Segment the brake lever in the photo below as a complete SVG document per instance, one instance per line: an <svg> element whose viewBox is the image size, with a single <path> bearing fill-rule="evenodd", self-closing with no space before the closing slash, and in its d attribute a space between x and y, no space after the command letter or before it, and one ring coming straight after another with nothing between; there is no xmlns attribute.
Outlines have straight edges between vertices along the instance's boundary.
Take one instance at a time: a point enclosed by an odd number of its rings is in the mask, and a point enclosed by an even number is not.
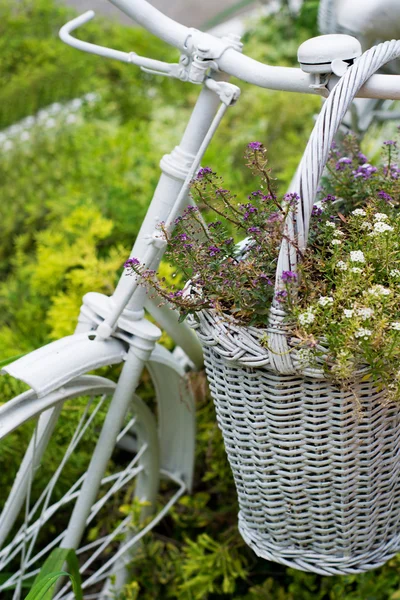
<svg viewBox="0 0 400 600"><path fill-rule="evenodd" d="M146 72L176 78L184 81L187 80L187 73L183 65L179 63L169 63L140 56L134 52L127 53L113 49L80 40L72 36L71 32L92 20L95 15L94 11L90 10L67 23L60 29L59 36L62 41L72 47L85 52L104 57L113 59L138 66Z"/></svg>

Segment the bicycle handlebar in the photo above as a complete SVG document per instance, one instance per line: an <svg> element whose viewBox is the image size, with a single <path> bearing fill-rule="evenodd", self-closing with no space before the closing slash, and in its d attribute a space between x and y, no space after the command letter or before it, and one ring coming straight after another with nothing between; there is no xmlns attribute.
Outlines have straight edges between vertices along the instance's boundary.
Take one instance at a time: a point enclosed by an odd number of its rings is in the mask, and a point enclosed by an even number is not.
<svg viewBox="0 0 400 600"><path fill-rule="evenodd" d="M304 72L299 68L280 67L263 64L237 51L224 40L178 23L164 14L144 0L109 0L117 7L154 35L180 50L183 54L190 54L195 47L209 50L210 57L220 70L241 80L264 88L311 94L328 95L325 88L318 89L315 85L316 81L314 76ZM61 28L60 37L66 43L81 50L154 69L157 62L140 56L140 61L134 59L134 53L120 52L78 40L70 35L72 31L93 17L94 13L90 11L68 23ZM360 90L356 97L400 100L400 75L373 75ZM331 76L327 90L332 89L338 78ZM165 71L165 64L158 60L159 72Z"/></svg>
<svg viewBox="0 0 400 600"><path fill-rule="evenodd" d="M145 0L111 0L109 1L148 31L160 39L184 52L186 51L186 47L187 41L190 35L190 28L180 24L162 13Z"/></svg>

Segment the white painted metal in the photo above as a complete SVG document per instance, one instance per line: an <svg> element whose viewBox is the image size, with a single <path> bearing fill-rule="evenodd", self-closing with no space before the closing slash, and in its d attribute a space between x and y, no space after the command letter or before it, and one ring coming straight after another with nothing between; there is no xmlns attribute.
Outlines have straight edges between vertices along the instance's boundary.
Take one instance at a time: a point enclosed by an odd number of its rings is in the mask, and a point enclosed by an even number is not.
<svg viewBox="0 0 400 600"><path fill-rule="evenodd" d="M51 392L67 383L72 379L77 376L105 365L117 364L123 361L126 356L127 345L116 339L112 339L107 342L95 341L93 335L89 333L83 333L66 337L51 343L11 363L1 371L27 383L40 397Z"/></svg>
<svg viewBox="0 0 400 600"><path fill-rule="evenodd" d="M336 72L332 67L336 61L347 62L347 66L362 54L361 43L355 38L351 36L342 34L330 34L312 38L304 42L298 49L298 60L303 71L307 73L318 73L322 74Z"/></svg>
<svg viewBox="0 0 400 600"><path fill-rule="evenodd" d="M5 423L1 438L21 426L34 415L41 415L51 407L63 409L65 402L84 397L88 402L59 466L49 474L48 483L34 504L29 502L26 519L13 538L0 552L0 569L7 569L7 565L21 556L21 568L5 582L0 583L0 593L11 585L17 585L15 598L19 599L22 594L18 591L24 578L31 577L52 548L60 544L64 534L59 535L44 548L35 547L41 528L46 528L55 514L76 500L88 474L83 470L81 476L60 500L53 499L54 491L65 466L74 452L79 451L79 445L93 423L95 417L107 397L113 396L117 384L103 378L87 375L71 382L63 388L36 402L38 396L32 391L23 394L9 405L5 404L0 409L0 420ZM134 431L136 438L136 450L127 466L118 472L101 478L99 485L106 490L102 497L93 502L83 528L90 524L108 500L136 478L135 493L144 503L141 516L142 523L149 515L156 496L160 471L159 460L160 456L157 431L154 417L146 406L134 395L128 404L134 416L118 436L122 436L127 429ZM0 521L0 535L4 539L13 527L24 500L32 495L30 490L35 485L32 473L46 468L47 458L45 450L50 436L37 436L40 423L34 433ZM82 565L82 573L89 573L93 576L85 579L85 589L98 578L107 578L114 563L114 557L107 557L108 568L104 568L104 560L96 564L96 559L112 542L116 535L129 532L131 517L127 517L121 525L107 536L78 549L78 554L84 554L86 563ZM128 535L128 541L123 544L114 556L128 562L126 554L135 545ZM138 540L162 518L159 513L154 521L146 522L146 527L141 526L136 536ZM171 479L179 484L178 498L187 488L179 477L171 475ZM25 413L20 409L30 400L31 413ZM60 598L67 597L61 593Z"/></svg>

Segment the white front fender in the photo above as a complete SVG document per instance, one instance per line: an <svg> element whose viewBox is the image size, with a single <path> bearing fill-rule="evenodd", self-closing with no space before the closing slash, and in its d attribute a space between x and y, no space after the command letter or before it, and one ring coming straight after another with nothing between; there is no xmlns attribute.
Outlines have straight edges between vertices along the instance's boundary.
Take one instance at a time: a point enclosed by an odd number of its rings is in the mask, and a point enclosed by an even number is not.
<svg viewBox="0 0 400 600"><path fill-rule="evenodd" d="M119 363L123 361L126 355L128 348L127 344L118 339L112 338L101 341L93 339L93 331L71 335L46 345L11 363L2 369L1 373L6 373L28 384L37 394L39 398L53 391L67 383L74 378L100 367Z"/></svg>

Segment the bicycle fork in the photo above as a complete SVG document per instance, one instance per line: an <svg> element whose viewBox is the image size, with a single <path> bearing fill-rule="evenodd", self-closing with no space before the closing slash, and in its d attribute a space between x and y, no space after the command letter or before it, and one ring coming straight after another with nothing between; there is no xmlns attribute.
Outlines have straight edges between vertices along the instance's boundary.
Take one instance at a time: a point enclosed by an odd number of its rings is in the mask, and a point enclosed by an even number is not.
<svg viewBox="0 0 400 600"><path fill-rule="evenodd" d="M64 548L78 549L86 524L97 495L104 474L116 443L117 437L122 427L134 393L137 387L145 364L148 360L161 334L159 329L147 322L149 326L147 334L142 337L134 336L114 394L109 407L101 432L88 468L83 485L71 516L65 536L60 546ZM159 473L148 472L147 477L158 477Z"/></svg>

